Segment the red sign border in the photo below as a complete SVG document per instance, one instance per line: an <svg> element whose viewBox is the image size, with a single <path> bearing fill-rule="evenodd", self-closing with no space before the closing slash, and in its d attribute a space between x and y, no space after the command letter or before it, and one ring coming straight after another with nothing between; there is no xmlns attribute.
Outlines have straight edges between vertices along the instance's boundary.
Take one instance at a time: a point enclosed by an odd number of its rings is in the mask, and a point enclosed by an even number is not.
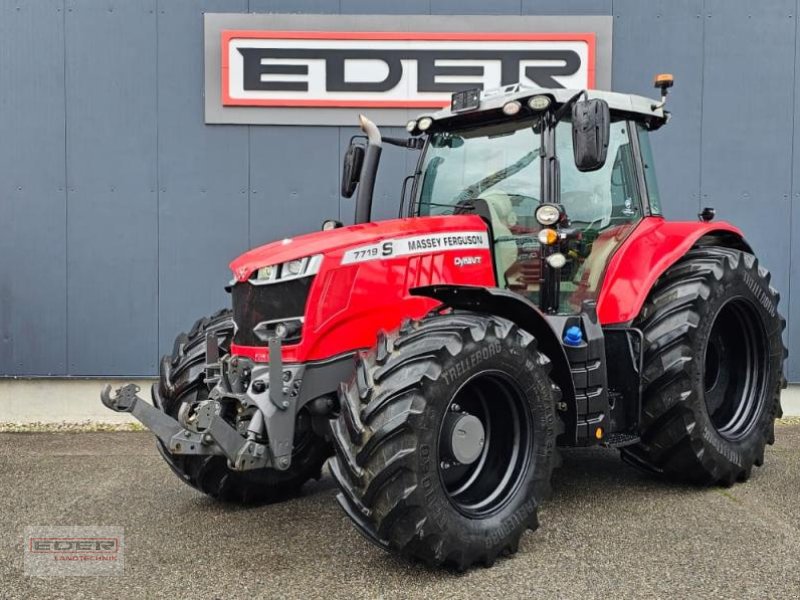
<svg viewBox="0 0 800 600"><path fill-rule="evenodd" d="M264 30L223 30L221 34L221 92L222 106L300 107L358 108L442 108L449 105L449 101L417 100L406 101L392 100L360 100L355 99L341 100L263 99L236 99L231 97L228 82L229 64L228 60L230 41L237 38L271 39L392 40L423 40L510 41L581 41L587 43L588 57L588 88L595 88L595 74L596 36L594 32L574 33L565 32L531 33L499 32L489 33L443 32L367 32Z"/></svg>

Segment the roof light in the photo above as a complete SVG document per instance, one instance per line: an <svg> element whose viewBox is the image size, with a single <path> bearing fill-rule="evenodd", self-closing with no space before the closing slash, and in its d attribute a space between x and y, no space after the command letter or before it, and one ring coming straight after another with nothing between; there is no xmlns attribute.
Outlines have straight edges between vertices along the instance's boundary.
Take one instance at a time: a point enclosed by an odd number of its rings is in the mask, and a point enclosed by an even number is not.
<svg viewBox="0 0 800 600"><path fill-rule="evenodd" d="M421 131L425 131L429 129L433 123L433 119L429 117L423 117L417 122L417 126Z"/></svg>
<svg viewBox="0 0 800 600"><path fill-rule="evenodd" d="M517 100L513 100L508 102L503 106L502 110L505 115L510 116L516 115L521 109L521 105Z"/></svg>
<svg viewBox="0 0 800 600"><path fill-rule="evenodd" d="M415 120L410 120L406 125L406 129L408 133L412 133L416 128L417 126L417 121Z"/></svg>
<svg viewBox="0 0 800 600"><path fill-rule="evenodd" d="M551 100L549 96L545 95L538 95L531 97L528 101L528 105L532 110L541 111L546 109L551 105Z"/></svg>
<svg viewBox="0 0 800 600"><path fill-rule="evenodd" d="M654 87L662 89L672 87L674 83L674 78L672 74L665 73L661 73L656 75L654 79Z"/></svg>

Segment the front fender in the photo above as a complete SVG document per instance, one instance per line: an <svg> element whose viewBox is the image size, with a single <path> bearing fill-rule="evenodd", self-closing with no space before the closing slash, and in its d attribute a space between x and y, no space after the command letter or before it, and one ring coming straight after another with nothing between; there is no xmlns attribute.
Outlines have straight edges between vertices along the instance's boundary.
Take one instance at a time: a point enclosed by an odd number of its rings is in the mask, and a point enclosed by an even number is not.
<svg viewBox="0 0 800 600"><path fill-rule="evenodd" d="M751 247L745 242L741 230L726 222L679 222L667 221L659 217L648 217L643 219L620 246L608 264L598 298L598 315L602 325L629 323L638 315L650 291L658 278L691 248L698 244L726 246L751 252Z"/></svg>
<svg viewBox="0 0 800 600"><path fill-rule="evenodd" d="M452 308L469 310L491 314L508 319L533 335L537 339L538 347L550 360L552 365L551 377L561 389L562 400L567 406L566 438L574 441L577 410L576 393L569 362L558 333L554 330L541 310L526 298L514 292L501 288L461 285L433 285L410 289L411 294L433 298Z"/></svg>

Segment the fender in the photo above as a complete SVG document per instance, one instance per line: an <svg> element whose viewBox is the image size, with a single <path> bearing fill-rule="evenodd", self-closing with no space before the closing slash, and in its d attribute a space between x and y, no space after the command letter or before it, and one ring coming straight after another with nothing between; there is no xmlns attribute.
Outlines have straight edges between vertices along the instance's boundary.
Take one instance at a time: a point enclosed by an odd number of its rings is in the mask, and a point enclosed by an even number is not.
<svg viewBox="0 0 800 600"><path fill-rule="evenodd" d="M575 438L576 417L578 408L575 389L569 362L558 333L554 330L541 310L526 298L514 292L502 288L461 285L435 285L412 288L410 294L433 298L452 308L471 310L495 315L508 319L533 335L537 340L539 349L547 355L552 365L551 377L561 389L563 402L567 404L567 412L565 438L571 440Z"/></svg>
<svg viewBox="0 0 800 600"><path fill-rule="evenodd" d="M650 291L658 278L694 246L701 245L717 245L752 252L751 248L745 241L741 230L726 222L671 222L659 217L645 217L620 246L608 264L598 299L598 315L602 325L629 324L638 315Z"/></svg>

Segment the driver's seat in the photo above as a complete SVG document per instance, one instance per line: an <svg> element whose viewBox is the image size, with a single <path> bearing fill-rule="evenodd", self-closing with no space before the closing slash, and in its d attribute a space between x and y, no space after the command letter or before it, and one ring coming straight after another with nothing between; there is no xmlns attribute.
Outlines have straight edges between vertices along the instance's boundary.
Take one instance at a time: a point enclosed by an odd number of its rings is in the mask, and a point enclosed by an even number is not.
<svg viewBox="0 0 800 600"><path fill-rule="evenodd" d="M518 249L510 227L516 224L517 218L509 195L500 190L486 190L477 197L485 201L489 209L494 240L494 258L500 286L506 287L507 283L505 274L518 259Z"/></svg>

